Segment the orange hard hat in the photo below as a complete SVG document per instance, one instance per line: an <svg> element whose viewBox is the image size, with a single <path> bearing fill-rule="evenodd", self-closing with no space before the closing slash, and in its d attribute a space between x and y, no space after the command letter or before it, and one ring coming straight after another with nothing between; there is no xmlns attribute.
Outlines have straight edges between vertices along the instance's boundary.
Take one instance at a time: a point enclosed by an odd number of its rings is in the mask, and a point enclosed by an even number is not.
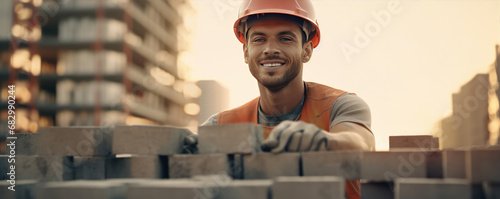
<svg viewBox="0 0 500 199"><path fill-rule="evenodd" d="M245 43L245 35L244 35L247 30L242 30L241 27L243 23L242 22L252 15L263 14L282 14L289 15L301 18L307 21L313 26L309 33L305 33L308 35L312 33L315 36L310 37L314 47L318 46L320 39L320 32L315 13L311 0L244 0L240 8L238 18L234 25L234 32L236 36L241 43Z"/></svg>

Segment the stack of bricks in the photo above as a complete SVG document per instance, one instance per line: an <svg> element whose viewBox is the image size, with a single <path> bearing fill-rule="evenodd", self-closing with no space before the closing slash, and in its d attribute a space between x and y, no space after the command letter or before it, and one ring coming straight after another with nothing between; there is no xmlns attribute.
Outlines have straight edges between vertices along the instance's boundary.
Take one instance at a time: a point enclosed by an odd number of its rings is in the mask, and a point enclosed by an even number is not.
<svg viewBox="0 0 500 199"><path fill-rule="evenodd" d="M42 128L39 133L27 134L17 134L15 173L15 192L8 189L10 182L8 155L0 155L0 199L46 199L78 198L115 199L156 198L247 199L345 198L346 180L361 180L361 198L405 199L414 198L438 199L448 198L487 199L500 198L500 147L479 147L464 149L439 149L438 140L431 136L390 136L390 151L344 151L289 153L265 153L259 150L264 138L261 126L250 124L230 124L216 126L200 127L198 131L198 154L186 154L183 146L185 138L192 133L183 128L152 126L118 126L111 128L87 127Z"/></svg>

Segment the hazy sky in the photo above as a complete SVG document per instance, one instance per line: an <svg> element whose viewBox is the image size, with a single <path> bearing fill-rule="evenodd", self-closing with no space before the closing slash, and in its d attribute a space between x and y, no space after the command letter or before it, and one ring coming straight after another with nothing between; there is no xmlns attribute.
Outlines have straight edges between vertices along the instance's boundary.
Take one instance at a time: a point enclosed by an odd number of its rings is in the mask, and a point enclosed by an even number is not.
<svg viewBox="0 0 500 199"><path fill-rule="evenodd" d="M304 80L317 82L341 89L356 93L370 105L372 113L372 129L376 137L377 150L388 149L388 135L430 134L437 120L451 113L451 94L459 89L461 85L472 78L476 73L487 72L489 67L494 61L496 44L500 44L500 0L443 0L423 1L411 0L391 1L359 0L315 0L314 3L321 31L321 43L314 51L312 60L304 66ZM243 60L242 46L234 36L232 29L239 7L240 0L191 0L197 12L195 29L191 42L191 52L186 58L187 64L192 68L191 80L216 79L231 90L231 107L238 106L258 95L257 84Z"/></svg>

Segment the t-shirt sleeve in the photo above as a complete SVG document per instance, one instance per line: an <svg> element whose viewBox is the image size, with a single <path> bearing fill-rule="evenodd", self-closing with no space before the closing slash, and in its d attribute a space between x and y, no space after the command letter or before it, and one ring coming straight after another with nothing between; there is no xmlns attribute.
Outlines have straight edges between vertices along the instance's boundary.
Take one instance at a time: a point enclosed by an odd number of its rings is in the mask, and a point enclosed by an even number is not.
<svg viewBox="0 0 500 199"><path fill-rule="evenodd" d="M210 117L204 122L200 125L203 126L209 126L216 125L217 123L218 113L215 114Z"/></svg>
<svg viewBox="0 0 500 199"><path fill-rule="evenodd" d="M356 123L363 126L371 132L371 112L369 107L365 101L358 96L352 93L347 93L337 98L337 99L333 104L331 109L330 120L330 128L342 122L351 122Z"/></svg>

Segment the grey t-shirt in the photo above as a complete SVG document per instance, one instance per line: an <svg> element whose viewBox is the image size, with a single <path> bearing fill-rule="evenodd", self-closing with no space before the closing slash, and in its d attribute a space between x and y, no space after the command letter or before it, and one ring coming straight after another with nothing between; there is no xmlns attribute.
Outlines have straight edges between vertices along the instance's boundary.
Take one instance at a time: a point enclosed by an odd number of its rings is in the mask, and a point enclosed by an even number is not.
<svg viewBox="0 0 500 199"><path fill-rule="evenodd" d="M346 93L337 98L337 99L333 104L330 113L330 129L334 126L342 122L351 122L359 124L371 131L371 113L369 107L364 100L363 100L358 96L352 93ZM282 121L289 120L295 121L299 119L301 115L303 104L304 106L304 97L301 102L291 111L285 114L281 115L265 115L262 111L259 104L259 115L258 120L260 124L267 126L275 126L282 122ZM218 123L217 122L218 113L212 116L203 123L202 126L214 125Z"/></svg>

